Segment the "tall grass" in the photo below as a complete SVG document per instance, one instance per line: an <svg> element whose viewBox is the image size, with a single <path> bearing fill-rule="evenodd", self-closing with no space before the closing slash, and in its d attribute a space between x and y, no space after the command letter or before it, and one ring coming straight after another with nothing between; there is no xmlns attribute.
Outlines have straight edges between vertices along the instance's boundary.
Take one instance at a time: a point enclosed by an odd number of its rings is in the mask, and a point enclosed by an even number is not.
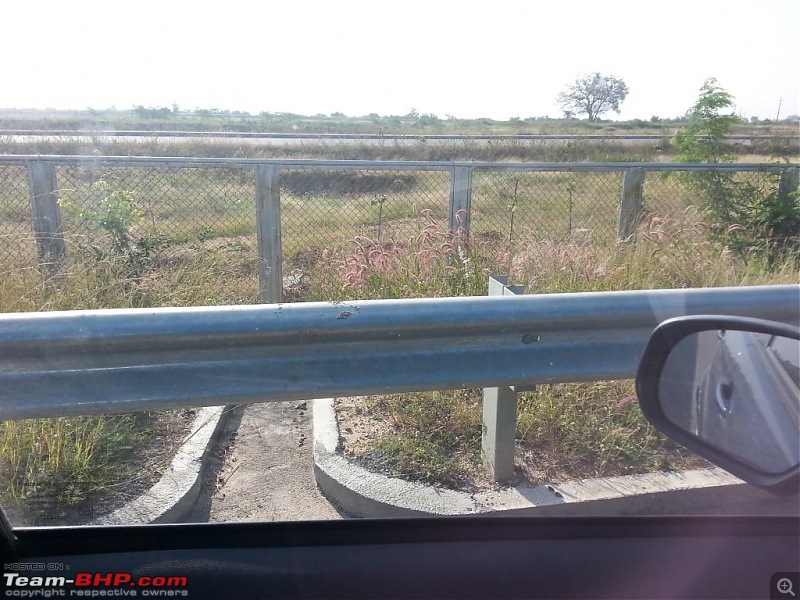
<svg viewBox="0 0 800 600"><path fill-rule="evenodd" d="M395 298L478 295L484 294L487 287L488 257L466 242L459 233L451 233L426 211L417 220L417 233L404 241L381 243L361 236L336 248L323 250L305 271L309 289L306 299L327 300Z"/></svg>
<svg viewBox="0 0 800 600"><path fill-rule="evenodd" d="M144 141L116 140L111 141L97 140L87 142L68 138L21 142L0 138L0 153L7 154L101 155L118 156L161 156L227 158L297 158L345 160L487 161L568 162L670 161L677 156L667 137L662 140L630 143L611 140L590 140L568 141L557 140L443 141L426 141L367 143L330 141L322 143L290 143L271 146L227 141L180 141L166 142L155 139ZM779 154L790 158L798 156L797 142L791 139L783 143L731 144L731 153L749 158Z"/></svg>
<svg viewBox="0 0 800 600"><path fill-rule="evenodd" d="M526 285L529 292L542 293L729 286L793 283L798 282L798 252L788 252L783 259L772 265L758 259L746 261L736 256L727 248L716 243L707 232L712 225L699 220L695 207L689 207L673 216L652 216L640 228L637 241L619 242L609 245L596 245L587 240L562 243L530 237L519 244L511 264L511 274L515 282Z"/></svg>
<svg viewBox="0 0 800 600"><path fill-rule="evenodd" d="M778 264L742 260L708 236L709 225L699 220L694 207L672 215L650 217L638 230L638 241L593 243L591 239L542 238L529 231L514 243L495 235L468 241L448 233L429 214L420 217L420 233L406 242L387 246L361 239L326 252L304 265L309 283L306 299L354 299L427 296L485 295L489 273L510 273L514 283L525 284L527 293L550 293L797 283L800 256L790 253ZM705 464L652 429L638 410L632 381L597 382L538 386L534 392L521 394L518 407L519 472L533 482L694 467ZM478 470L481 423L479 389L397 395L365 399L367 412L389 429L372 443L372 449L386 454L394 469L409 478L458 487L467 486Z"/></svg>
<svg viewBox="0 0 800 600"><path fill-rule="evenodd" d="M182 432L168 426L177 416L165 413L10 421L0 424L0 496L3 502L16 507L26 521L58 520L85 510L92 499L117 497L120 490L151 476L152 466L143 464L144 455L153 444L164 447L160 452L170 453L180 441ZM254 248L236 240L218 239L206 244L182 243L163 248L145 264L132 271L130 263L119 256L105 255L99 261L90 248L73 245L61 272L45 277L36 268L25 263L5 263L6 272L0 273L0 313L81 309L246 304L257 303L257 258ZM103 511L104 505L87 507L90 512Z"/></svg>
<svg viewBox="0 0 800 600"><path fill-rule="evenodd" d="M0 472L7 487L3 495L18 502L47 500L55 505L70 505L84 500L88 493L101 487L120 476L131 477L134 472L130 466L122 473L113 473L122 463L121 458L135 448L143 433L136 430L133 416L126 415L118 417L87 417L27 420L3 423L0 438Z"/></svg>

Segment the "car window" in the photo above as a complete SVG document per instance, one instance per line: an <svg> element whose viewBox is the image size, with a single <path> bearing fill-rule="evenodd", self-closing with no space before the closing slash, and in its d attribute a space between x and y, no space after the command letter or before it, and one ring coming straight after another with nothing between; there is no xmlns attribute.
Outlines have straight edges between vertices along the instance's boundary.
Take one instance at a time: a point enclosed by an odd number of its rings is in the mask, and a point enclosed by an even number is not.
<svg viewBox="0 0 800 600"><path fill-rule="evenodd" d="M800 209L796 203L800 157L800 67L795 40L800 9L795 1L772 0L735 10L725 2L624 2L499 2L484 4L450 2L90 3L8 6L0 49L6 60L0 113L0 503L15 526L302 520L521 512L533 514L772 513L786 508L653 429L639 409L633 376L652 328L672 316L721 312L796 323L796 289L800 259ZM798 341L763 340L797 389ZM669 500L688 487L698 491L696 503ZM697 373L672 384L676 390L691 388ZM708 504L706 489L719 487L718 501Z"/></svg>

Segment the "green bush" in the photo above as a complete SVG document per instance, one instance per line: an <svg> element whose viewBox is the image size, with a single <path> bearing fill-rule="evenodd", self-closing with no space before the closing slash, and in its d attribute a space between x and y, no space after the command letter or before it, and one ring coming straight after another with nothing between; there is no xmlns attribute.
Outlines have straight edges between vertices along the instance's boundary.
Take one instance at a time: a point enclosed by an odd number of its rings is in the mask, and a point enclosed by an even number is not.
<svg viewBox="0 0 800 600"><path fill-rule="evenodd" d="M167 243L167 238L153 229L140 233L135 233L135 228L144 215L134 202L134 194L130 190L124 189L105 180L99 180L93 185L102 195L96 207L79 206L73 202L65 202L61 205L73 214L89 228L102 233L100 241L89 246L98 262L110 262L120 266L130 276L137 277L143 274L156 251Z"/></svg>
<svg viewBox="0 0 800 600"><path fill-rule="evenodd" d="M713 231L720 241L744 258L755 257L760 260L766 256L768 264L777 262L781 256L800 247L800 205L796 185L781 185L779 173L768 173L758 184L745 180L735 173L721 170L697 172L689 171L681 174L683 181L697 196L705 217L714 223ZM732 126L741 121L734 113L722 112L733 107L733 96L719 86L714 78L706 81L701 89L699 98L689 112L689 123L678 130L672 140L672 144L680 153L679 161L686 162L719 163L732 162L733 157L728 148L725 138ZM787 182L792 174L786 172Z"/></svg>

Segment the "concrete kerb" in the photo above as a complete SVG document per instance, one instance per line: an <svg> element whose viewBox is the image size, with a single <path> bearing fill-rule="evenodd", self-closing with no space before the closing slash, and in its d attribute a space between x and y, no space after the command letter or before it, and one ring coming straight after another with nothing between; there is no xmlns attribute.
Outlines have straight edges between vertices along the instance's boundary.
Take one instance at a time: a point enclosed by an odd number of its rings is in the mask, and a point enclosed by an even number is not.
<svg viewBox="0 0 800 600"><path fill-rule="evenodd" d="M317 484L323 494L350 515L362 517L396 517L473 514L481 511L469 494L448 490L439 490L429 486L413 483L371 472L353 463L337 452L339 433L334 410L334 399L329 398L313 400L313 439L314 471Z"/></svg>
<svg viewBox="0 0 800 600"><path fill-rule="evenodd" d="M196 501L202 485L202 476L207 454L212 444L225 431L227 420L232 413L229 407L218 406L199 408L188 433L163 476L147 491L118 509L93 521L91 525L136 525L154 523L172 523L179 522L190 513Z"/></svg>
<svg viewBox="0 0 800 600"><path fill-rule="evenodd" d="M535 486L519 486L473 494L440 489L374 473L352 462L337 452L339 444L339 433L332 397L313 401L314 472L318 486L327 497L353 516L376 518L484 514L576 515L695 514L758 514L771 504L769 511L784 514L793 514L795 501L778 498L764 491L748 485L723 470L714 468L572 481L567 483Z"/></svg>

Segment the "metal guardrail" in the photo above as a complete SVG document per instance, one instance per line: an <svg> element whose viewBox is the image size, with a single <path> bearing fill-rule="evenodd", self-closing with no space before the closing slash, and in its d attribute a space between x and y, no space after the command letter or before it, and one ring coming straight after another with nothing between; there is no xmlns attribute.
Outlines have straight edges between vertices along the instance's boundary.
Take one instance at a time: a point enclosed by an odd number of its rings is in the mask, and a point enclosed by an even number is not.
<svg viewBox="0 0 800 600"><path fill-rule="evenodd" d="M655 172L707 171L746 172L781 172L791 168L800 168L800 163L729 163L631 162L479 162L344 160L233 158L171 157L33 155L0 155L0 164L28 165L32 162L43 162L66 166L87 167L102 165L126 167L161 168L220 167L269 165L281 168L291 168L337 170L451 171L455 168L485 169L506 171L543 172L574 171L578 172L609 171L619 172L631 168L640 168Z"/></svg>
<svg viewBox="0 0 800 600"><path fill-rule="evenodd" d="M695 314L722 314L760 317L797 325L800 320L800 286L777 286L436 299L187 308L104 310L0 315L0 420L138 411L227 404L446 389L632 378L651 330L666 318Z"/></svg>

